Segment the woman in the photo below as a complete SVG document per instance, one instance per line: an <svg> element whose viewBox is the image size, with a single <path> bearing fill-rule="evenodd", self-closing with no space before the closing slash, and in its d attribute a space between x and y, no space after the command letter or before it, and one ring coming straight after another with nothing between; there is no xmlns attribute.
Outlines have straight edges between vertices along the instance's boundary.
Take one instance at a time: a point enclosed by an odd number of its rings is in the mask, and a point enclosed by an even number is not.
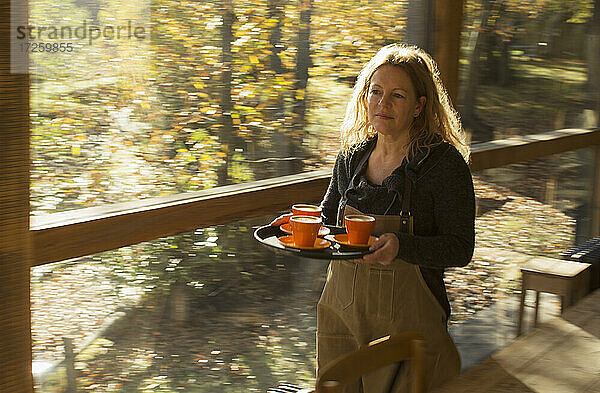
<svg viewBox="0 0 600 393"><path fill-rule="evenodd" d="M369 249L374 252L357 261L332 261L323 293L318 304L317 357L319 369L337 357L382 336L415 329L425 334L426 362L425 373L429 390L460 372L460 359L446 328L450 310L443 279L444 268L454 266L464 266L470 262L474 247L475 198L471 176L467 163L469 152L457 113L452 107L433 59L417 47L393 44L381 49L364 67L360 73L341 130L342 150L337 158L329 187L322 203L324 219L327 224L340 223L344 215L360 212L377 217L375 233L379 238ZM381 392L390 382L394 369L390 368L369 376L347 391ZM406 378L401 378L396 391L407 391Z"/></svg>
<svg viewBox="0 0 600 393"><path fill-rule="evenodd" d="M459 119L441 82L435 63L431 57L416 47L394 44L381 49L364 67L360 73L342 125L341 135L342 147L335 164L331 181L322 204L325 224L341 225L344 215L360 212L375 216L377 241L370 247L371 253L356 261L331 261L327 281L317 308L317 361L319 369L338 357L383 336L410 330L421 331L425 337L425 374L429 390L460 372L460 359L446 327L450 309L443 279L445 267L467 265L472 257L474 242L475 201L471 175L467 164L469 153ZM345 392L384 393L396 374L394 366L368 375ZM408 378L401 378L407 370L400 370L394 392L408 391Z"/></svg>
<svg viewBox="0 0 600 393"><path fill-rule="evenodd" d="M426 362L425 373L429 390L460 372L460 358L446 328L450 309L443 278L445 267L467 265L472 258L475 238L475 199L470 171L467 165L469 153L459 119L441 82L435 63L431 57L416 47L393 44L381 49L364 67L360 73L342 125L342 149L336 161L330 184L322 204L325 223L340 223L344 215L359 212L376 216L375 234L380 238L369 248L373 252L359 261L331 261L326 284L317 308L317 361L319 369L340 355L350 352L376 338L409 330L416 330L425 334ZM394 368L369 376L347 391L381 392L388 385ZM401 378L396 391L407 391L406 378Z"/></svg>

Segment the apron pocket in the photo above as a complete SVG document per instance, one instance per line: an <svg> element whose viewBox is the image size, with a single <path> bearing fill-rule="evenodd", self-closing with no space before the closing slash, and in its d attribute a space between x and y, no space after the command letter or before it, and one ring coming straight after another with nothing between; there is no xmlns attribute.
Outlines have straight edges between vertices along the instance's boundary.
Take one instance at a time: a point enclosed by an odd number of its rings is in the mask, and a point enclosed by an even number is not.
<svg viewBox="0 0 600 393"><path fill-rule="evenodd" d="M347 309L353 302L357 267L356 263L343 260L337 260L332 266L332 273L331 278L334 285L336 298L341 309Z"/></svg>
<svg viewBox="0 0 600 393"><path fill-rule="evenodd" d="M392 309L394 294L394 270L385 270L373 268L369 268L368 289L367 313L370 315L380 319L389 320L393 319L393 307Z"/></svg>

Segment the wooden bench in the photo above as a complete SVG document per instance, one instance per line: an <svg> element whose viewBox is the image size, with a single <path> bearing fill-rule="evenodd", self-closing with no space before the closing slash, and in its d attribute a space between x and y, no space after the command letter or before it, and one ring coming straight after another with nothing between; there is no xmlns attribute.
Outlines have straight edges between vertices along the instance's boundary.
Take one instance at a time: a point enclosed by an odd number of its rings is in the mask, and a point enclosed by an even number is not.
<svg viewBox="0 0 600 393"><path fill-rule="evenodd" d="M539 293L542 292L552 293L561 296L561 314L566 307L573 304L589 292L589 270L590 264L556 259L544 257L537 257L525 263L521 268L522 281L521 295L517 335L521 335L524 312L525 295L527 290L533 290L536 292L534 314L534 325L537 326L539 305Z"/></svg>

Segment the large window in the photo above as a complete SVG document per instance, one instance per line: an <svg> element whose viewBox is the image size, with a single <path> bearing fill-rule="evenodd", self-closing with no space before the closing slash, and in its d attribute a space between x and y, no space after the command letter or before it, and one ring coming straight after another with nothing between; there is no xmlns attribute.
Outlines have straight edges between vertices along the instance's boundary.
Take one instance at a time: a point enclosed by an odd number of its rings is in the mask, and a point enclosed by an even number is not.
<svg viewBox="0 0 600 393"><path fill-rule="evenodd" d="M331 167L337 152L338 128L358 70L383 44L405 40L411 25L407 19L418 5L442 2L400 1L247 0L199 1L141 0L126 2L119 0L30 0L30 24L43 28L87 25L88 37L63 38L55 48L48 30L36 32L51 43L50 53L31 57L31 214L38 215L189 192ZM42 392L68 388L109 391L262 391L284 379L308 386L314 377L315 306L327 266L319 261L286 259L260 248L250 236L253 227L271 220L271 216L209 227L84 257L31 268L33 358L37 389ZM592 17L592 0L515 2L479 0L465 2L460 64L461 94L458 108L474 142L597 124L598 115L591 82L593 58L587 45ZM461 323L502 296L513 296L518 286L518 266L503 257L503 250L526 255L557 256L588 234L593 153L588 149L477 173L474 178L478 201L477 252L469 267L449 270L446 277L454 314L450 326ZM130 20L149 35L124 39L105 32L107 27L129 26ZM91 26L106 34L91 40ZM434 18L432 8L418 15ZM93 235L78 236L79 245Z"/></svg>

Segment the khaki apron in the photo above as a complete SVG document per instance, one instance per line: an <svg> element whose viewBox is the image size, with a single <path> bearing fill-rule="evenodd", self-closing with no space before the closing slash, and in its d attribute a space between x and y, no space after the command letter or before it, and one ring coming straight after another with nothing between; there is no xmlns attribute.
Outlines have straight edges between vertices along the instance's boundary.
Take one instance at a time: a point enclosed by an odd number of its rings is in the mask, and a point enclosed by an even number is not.
<svg viewBox="0 0 600 393"><path fill-rule="evenodd" d="M396 258L390 265L358 263L348 260L332 260L329 266L326 283L317 307L317 371L331 361L364 345L377 338L410 330L420 331L425 336L425 374L427 390L432 389L460 372L460 358L453 341L448 332L445 312L425 282L417 265L407 263ZM389 366L364 376L354 384L345 388L344 393L384 393L396 373L396 367ZM373 215L376 219L375 235L391 232L399 232L401 216ZM393 393L410 392L410 380L407 367L401 367ZM361 213L350 206L345 206L343 215Z"/></svg>

